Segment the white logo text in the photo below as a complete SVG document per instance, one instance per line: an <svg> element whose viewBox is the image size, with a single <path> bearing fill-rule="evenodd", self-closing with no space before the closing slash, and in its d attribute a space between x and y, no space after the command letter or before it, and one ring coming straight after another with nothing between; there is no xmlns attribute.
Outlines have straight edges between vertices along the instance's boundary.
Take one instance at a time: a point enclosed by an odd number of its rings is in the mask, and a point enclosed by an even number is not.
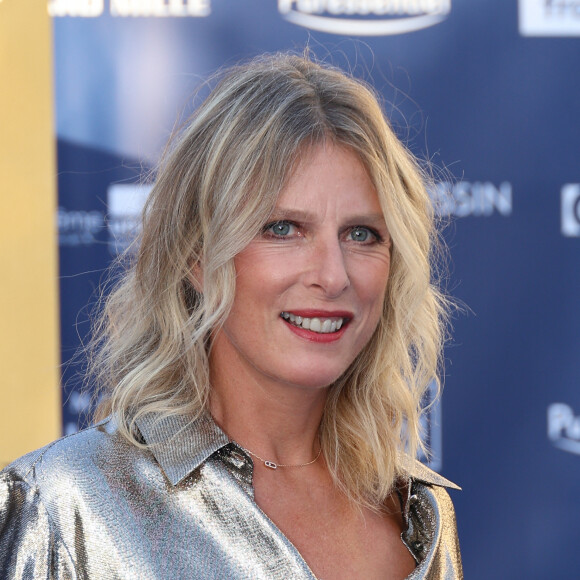
<svg viewBox="0 0 580 580"><path fill-rule="evenodd" d="M548 426L548 437L555 446L566 451L580 455L580 417L575 416L571 407L563 403L554 403L549 406L547 414Z"/></svg>
<svg viewBox="0 0 580 580"><path fill-rule="evenodd" d="M563 235L573 237L580 237L580 184L567 184L562 187L561 194L561 230Z"/></svg>
<svg viewBox="0 0 580 580"><path fill-rule="evenodd" d="M465 217L469 216L480 217L487 217L496 213L506 217L512 214L512 185L508 182L503 182L497 187L489 182L475 182L461 181L456 183L439 182L430 193L436 212L444 216L453 215L457 217Z"/></svg>
<svg viewBox="0 0 580 580"><path fill-rule="evenodd" d="M546 36L550 37L567 36L580 36L580 0L519 0L519 31L522 36Z"/></svg>
<svg viewBox="0 0 580 580"><path fill-rule="evenodd" d="M203 17L208 16L211 12L210 0L109 0L109 11L111 16L120 17ZM54 17L79 17L92 18L100 16L104 13L105 7L104 0L48 0L48 13Z"/></svg>
<svg viewBox="0 0 580 580"><path fill-rule="evenodd" d="M333 34L364 36L375 36L399 34L415 31L437 24L446 18L451 9L451 0L278 0L278 9L283 18L294 24L307 28ZM356 18L344 18L345 14Z"/></svg>

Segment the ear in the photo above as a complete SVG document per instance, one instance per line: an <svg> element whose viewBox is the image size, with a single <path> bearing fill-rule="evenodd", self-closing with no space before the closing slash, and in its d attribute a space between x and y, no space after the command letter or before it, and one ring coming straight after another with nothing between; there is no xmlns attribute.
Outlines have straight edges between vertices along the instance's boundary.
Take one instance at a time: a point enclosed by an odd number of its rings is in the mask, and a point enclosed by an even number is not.
<svg viewBox="0 0 580 580"><path fill-rule="evenodd" d="M203 268L199 260L194 262L193 260L189 262L189 269L188 278L194 289L199 293L203 293Z"/></svg>

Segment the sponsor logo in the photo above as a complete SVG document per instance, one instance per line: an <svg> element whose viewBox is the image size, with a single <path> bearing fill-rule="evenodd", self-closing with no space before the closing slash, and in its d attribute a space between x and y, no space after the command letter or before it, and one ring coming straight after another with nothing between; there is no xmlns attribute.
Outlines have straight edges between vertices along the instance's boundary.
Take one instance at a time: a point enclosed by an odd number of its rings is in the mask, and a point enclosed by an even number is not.
<svg viewBox="0 0 580 580"><path fill-rule="evenodd" d="M562 187L561 194L561 231L564 236L575 237L580 237L580 184L567 184Z"/></svg>
<svg viewBox="0 0 580 580"><path fill-rule="evenodd" d="M469 216L480 217L487 217L497 214L508 217L512 212L512 185L508 182L502 182L498 187L489 182L475 182L461 181L456 183L438 182L430 192L430 196L437 212L441 215L446 216L453 215L457 217L465 217Z"/></svg>
<svg viewBox="0 0 580 580"><path fill-rule="evenodd" d="M62 207L58 207L57 220L59 235L59 246L76 246L89 245L96 242L96 236L104 230L104 216L102 212L96 210L90 211L73 210L69 211Z"/></svg>
<svg viewBox="0 0 580 580"><path fill-rule="evenodd" d="M421 417L420 423L422 438L427 448L430 452L428 457L421 453L418 454L418 459L435 471L440 471L442 467L442 440L441 417L441 400L437 398L438 391L436 381L432 381L429 386L423 402L423 407L425 411Z"/></svg>
<svg viewBox="0 0 580 580"><path fill-rule="evenodd" d="M400 34L415 31L435 25L445 20L451 10L451 0L278 0L278 10L282 17L289 22L303 27L322 32L352 36L376 36Z"/></svg>
<svg viewBox="0 0 580 580"><path fill-rule="evenodd" d="M210 0L110 0L110 14L113 16L122 16L141 17L145 16L152 17L203 17L208 16L211 12Z"/></svg>
<svg viewBox="0 0 580 580"><path fill-rule="evenodd" d="M572 408L568 405L563 403L555 403L548 406L547 417L547 433L554 446L569 452L580 455L580 417L574 415Z"/></svg>
<svg viewBox="0 0 580 580"><path fill-rule="evenodd" d="M524 36L580 36L580 0L519 0L519 33Z"/></svg>
<svg viewBox="0 0 580 580"><path fill-rule="evenodd" d="M115 255L127 249L140 230L142 208L153 185L129 184L113 184L108 187L107 194L107 201L108 213L96 210L69 210L63 207L58 208L57 218L60 246L83 246L102 243L106 238L106 232L108 232L108 243L111 254Z"/></svg>
<svg viewBox="0 0 580 580"><path fill-rule="evenodd" d="M128 17L207 17L211 12L210 0L109 0L109 12L111 16ZM105 9L105 0L48 0L48 14L54 17L84 17L88 18L101 16Z"/></svg>
<svg viewBox="0 0 580 580"><path fill-rule="evenodd" d="M128 248L140 231L141 213L148 195L153 185L129 184L111 184L107 191L107 199L108 213L107 224L109 232L109 251L114 255L122 252Z"/></svg>
<svg viewBox="0 0 580 580"><path fill-rule="evenodd" d="M48 12L51 17L62 17L66 16L79 17L98 17L104 12L104 0L49 0L48 7Z"/></svg>

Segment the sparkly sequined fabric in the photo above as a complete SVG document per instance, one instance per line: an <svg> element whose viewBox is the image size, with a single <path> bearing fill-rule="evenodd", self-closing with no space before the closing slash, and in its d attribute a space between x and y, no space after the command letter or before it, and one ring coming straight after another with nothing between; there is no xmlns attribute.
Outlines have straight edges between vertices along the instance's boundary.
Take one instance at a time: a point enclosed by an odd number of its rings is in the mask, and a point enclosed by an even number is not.
<svg viewBox="0 0 580 580"><path fill-rule="evenodd" d="M150 449L140 450L121 437L112 421L107 421L20 458L0 472L0 579L151 579L224 579L311 580L316 578L296 548L254 502L252 483L253 464L251 458L222 432L209 416L193 421L175 417L156 422L152 417L137 424ZM413 464L404 492L406 530L401 537L417 561L417 567L409 578L450 579L463 578L453 508L444 486L454 486L419 464Z"/></svg>

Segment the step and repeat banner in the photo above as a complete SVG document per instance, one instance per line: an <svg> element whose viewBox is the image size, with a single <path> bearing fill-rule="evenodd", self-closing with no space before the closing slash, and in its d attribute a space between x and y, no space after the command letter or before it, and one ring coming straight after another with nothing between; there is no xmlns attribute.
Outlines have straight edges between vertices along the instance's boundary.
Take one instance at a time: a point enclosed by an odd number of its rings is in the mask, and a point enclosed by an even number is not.
<svg viewBox="0 0 580 580"><path fill-rule="evenodd" d="M574 0L215 0L49 0L54 27L54 68L58 157L58 210L63 378L63 433L75 431L89 398L81 394L82 360L67 364L87 336L91 312L109 263L130 242L147 189L139 184L144 173L154 167L171 131L197 104L194 92L215 69L265 51L310 49L318 58L342 67L373 84L384 96L384 108L400 136L416 154L436 166L438 182L432 194L448 224L444 235L450 250L449 292L466 307L454 320L453 339L447 347L445 387L441 404L432 411L428 435L435 452L430 464L464 488L454 496L467 579L571 579L580 577L580 175L580 2Z"/></svg>

